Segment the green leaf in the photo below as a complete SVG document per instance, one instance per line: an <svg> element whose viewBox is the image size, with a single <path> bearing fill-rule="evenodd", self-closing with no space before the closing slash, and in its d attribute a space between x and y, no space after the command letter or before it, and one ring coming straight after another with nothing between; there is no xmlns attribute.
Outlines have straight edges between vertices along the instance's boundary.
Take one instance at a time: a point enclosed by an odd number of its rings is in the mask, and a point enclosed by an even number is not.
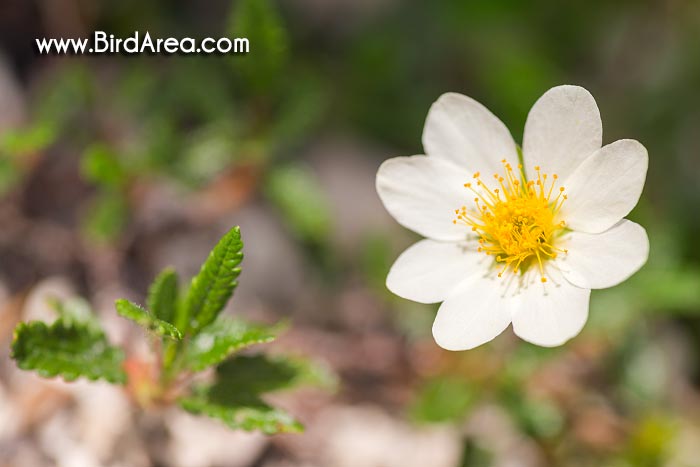
<svg viewBox="0 0 700 467"><path fill-rule="evenodd" d="M238 356L217 367L217 381L211 385L197 387L191 396L180 400L181 406L189 412L206 415L224 422L231 428L247 430L259 430L267 434L283 432L299 432L304 428L288 414L267 404L260 396L265 393L289 388L308 380L309 374L305 365L294 361L268 358L263 356Z"/></svg>
<svg viewBox="0 0 700 467"><path fill-rule="evenodd" d="M204 391L180 400L181 407L190 413L208 416L221 421L231 428L249 431L259 430L266 434L303 432L303 426L285 411L272 407L257 397L231 396Z"/></svg>
<svg viewBox="0 0 700 467"><path fill-rule="evenodd" d="M141 307L125 299L120 299L115 302L115 306L119 315L135 322L135 323L161 337L167 337L178 340L182 339L182 333L173 325L165 321L159 319Z"/></svg>
<svg viewBox="0 0 700 467"><path fill-rule="evenodd" d="M306 359L276 356L270 357L263 355L240 355L226 361L217 367L218 380L227 386L234 387L240 390L258 394L288 389L301 385L312 385L332 388L336 383L335 378L326 368Z"/></svg>
<svg viewBox="0 0 700 467"><path fill-rule="evenodd" d="M19 368L26 370L34 370L44 377L62 376L68 382L82 376L92 380L103 379L113 383L126 383L126 375L122 368L124 355L121 349L110 346L103 332L87 325L60 319L51 325L41 322L20 323L15 329L11 355L16 361Z"/></svg>
<svg viewBox="0 0 700 467"><path fill-rule="evenodd" d="M229 299L238 283L236 279L242 270L238 267L243 257L241 236L239 227L233 227L219 242L211 252L201 268L200 272L193 279L185 301L184 312L175 323L182 329L189 330L194 334L214 321Z"/></svg>
<svg viewBox="0 0 700 467"><path fill-rule="evenodd" d="M159 319L170 323L174 320L177 302L178 284L178 277L176 272L170 268L165 268L156 278L149 288L147 303L149 310Z"/></svg>
<svg viewBox="0 0 700 467"><path fill-rule="evenodd" d="M274 340L279 332L280 326L271 327L252 325L245 322L224 317L220 317L215 321L204 328L192 339L185 352L185 363L187 367L195 371L199 371L222 362L233 353L251 345L270 342Z"/></svg>

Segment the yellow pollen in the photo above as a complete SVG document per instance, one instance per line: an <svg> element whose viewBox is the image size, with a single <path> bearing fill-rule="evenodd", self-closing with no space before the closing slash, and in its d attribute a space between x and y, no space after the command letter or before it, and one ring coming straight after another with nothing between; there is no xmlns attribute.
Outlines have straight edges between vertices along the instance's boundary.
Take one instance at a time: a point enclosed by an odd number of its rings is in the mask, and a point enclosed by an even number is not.
<svg viewBox="0 0 700 467"><path fill-rule="evenodd" d="M514 273L524 271L531 266L539 268L542 283L547 282L543 265L547 260L556 258L558 254L566 254L567 250L555 247L557 240L566 228L565 221L558 219L560 209L567 198L564 187L554 190L558 177L555 173L547 180L547 174L541 172L539 166L534 167L536 174L535 180L527 180L521 164L516 172L504 158L502 162L504 169L504 175L493 175L498 187L490 188L481 180L479 171L473 174L479 189L472 188L471 183L463 184L477 196L474 198L475 208L469 210L464 206L454 211L457 216L453 223L466 225L479 236L479 251L493 257L499 264L498 278L509 269Z"/></svg>

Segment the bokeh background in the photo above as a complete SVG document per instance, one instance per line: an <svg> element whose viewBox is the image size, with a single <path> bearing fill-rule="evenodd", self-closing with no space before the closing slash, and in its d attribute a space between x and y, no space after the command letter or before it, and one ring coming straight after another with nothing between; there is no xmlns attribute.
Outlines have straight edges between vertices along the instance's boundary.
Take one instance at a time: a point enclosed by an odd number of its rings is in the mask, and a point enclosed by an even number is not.
<svg viewBox="0 0 700 467"><path fill-rule="evenodd" d="M555 2L551 1L249 0L166 1L4 0L0 2L0 466L225 466L229 467L700 466L700 3L693 0ZM419 305L392 296L383 285L391 261L416 238L387 216L374 191L375 170L385 158L421 153L421 129L430 104L445 91L457 91L476 98L501 117L519 142L529 107L547 88L563 83L584 85L596 97L604 123L604 144L624 137L639 139L650 151L650 167L642 200L630 217L647 228L652 246L648 264L629 281L613 289L593 292L590 319L582 334L560 349L542 349L517 340L509 329L493 342L471 352L451 353L436 347L429 333L436 307ZM150 279L165 265L192 276L221 233L240 224L246 244L241 282L229 312L264 322L289 319L293 326L277 346L325 362L340 378L338 391L302 390L279 399L308 426L305 434L268 437L229 431L215 422L172 411L141 412L118 390L102 384L50 382L17 370L8 356L13 327L19 320L48 318L46 297L81 295L90 301L114 340L139 353L139 332L112 311L115 297L143 298ZM32 44L37 37L87 37L96 29L124 36L148 30L155 37L248 36L252 52L244 56L38 56Z"/></svg>

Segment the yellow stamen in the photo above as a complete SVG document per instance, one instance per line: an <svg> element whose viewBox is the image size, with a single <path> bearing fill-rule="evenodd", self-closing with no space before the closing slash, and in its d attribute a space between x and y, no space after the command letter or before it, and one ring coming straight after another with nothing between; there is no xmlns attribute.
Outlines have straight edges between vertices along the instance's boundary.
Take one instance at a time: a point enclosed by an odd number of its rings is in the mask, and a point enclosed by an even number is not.
<svg viewBox="0 0 700 467"><path fill-rule="evenodd" d="M541 172L539 165L534 168L537 175L535 180L527 180L521 165L519 163L517 175L507 160L501 160L505 171L504 176L494 175L499 188L489 189L483 182L478 171L473 176L479 189L473 188L471 182L463 185L477 195L474 199L475 209L469 210L464 206L454 211L457 216L454 222L466 225L479 235L479 251L494 257L495 261L503 264L498 273L499 278L509 267L515 274L533 265L538 268L541 276L541 282L547 282L544 269L544 261L556 258L558 253L566 254L567 250L555 247L557 239L566 227L565 221L557 219L560 210L567 197L564 186L554 191L558 176L553 174L548 188L548 175Z"/></svg>

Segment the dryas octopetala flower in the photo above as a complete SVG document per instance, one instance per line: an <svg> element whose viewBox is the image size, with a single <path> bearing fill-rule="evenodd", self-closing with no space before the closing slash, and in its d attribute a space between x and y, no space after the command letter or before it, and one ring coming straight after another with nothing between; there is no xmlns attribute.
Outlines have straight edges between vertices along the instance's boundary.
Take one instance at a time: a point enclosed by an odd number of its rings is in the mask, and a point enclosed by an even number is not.
<svg viewBox="0 0 700 467"><path fill-rule="evenodd" d="M424 128L423 143L426 154L389 159L378 169L376 188L386 208L399 223L427 238L408 248L394 263L387 278L387 288L401 297L424 303L442 302L433 326L433 335L438 344L448 350L467 350L491 340L512 323L515 334L527 341L544 346L558 346L579 333L587 319L590 289L607 288L624 281L646 262L649 246L644 228L624 218L637 203L644 184L648 162L647 150L636 140L620 140L602 147L602 122L595 100L587 90L576 86L558 86L547 91L532 107L526 122L521 155L509 131L502 122L477 101L459 94L447 93L431 106Z"/></svg>

